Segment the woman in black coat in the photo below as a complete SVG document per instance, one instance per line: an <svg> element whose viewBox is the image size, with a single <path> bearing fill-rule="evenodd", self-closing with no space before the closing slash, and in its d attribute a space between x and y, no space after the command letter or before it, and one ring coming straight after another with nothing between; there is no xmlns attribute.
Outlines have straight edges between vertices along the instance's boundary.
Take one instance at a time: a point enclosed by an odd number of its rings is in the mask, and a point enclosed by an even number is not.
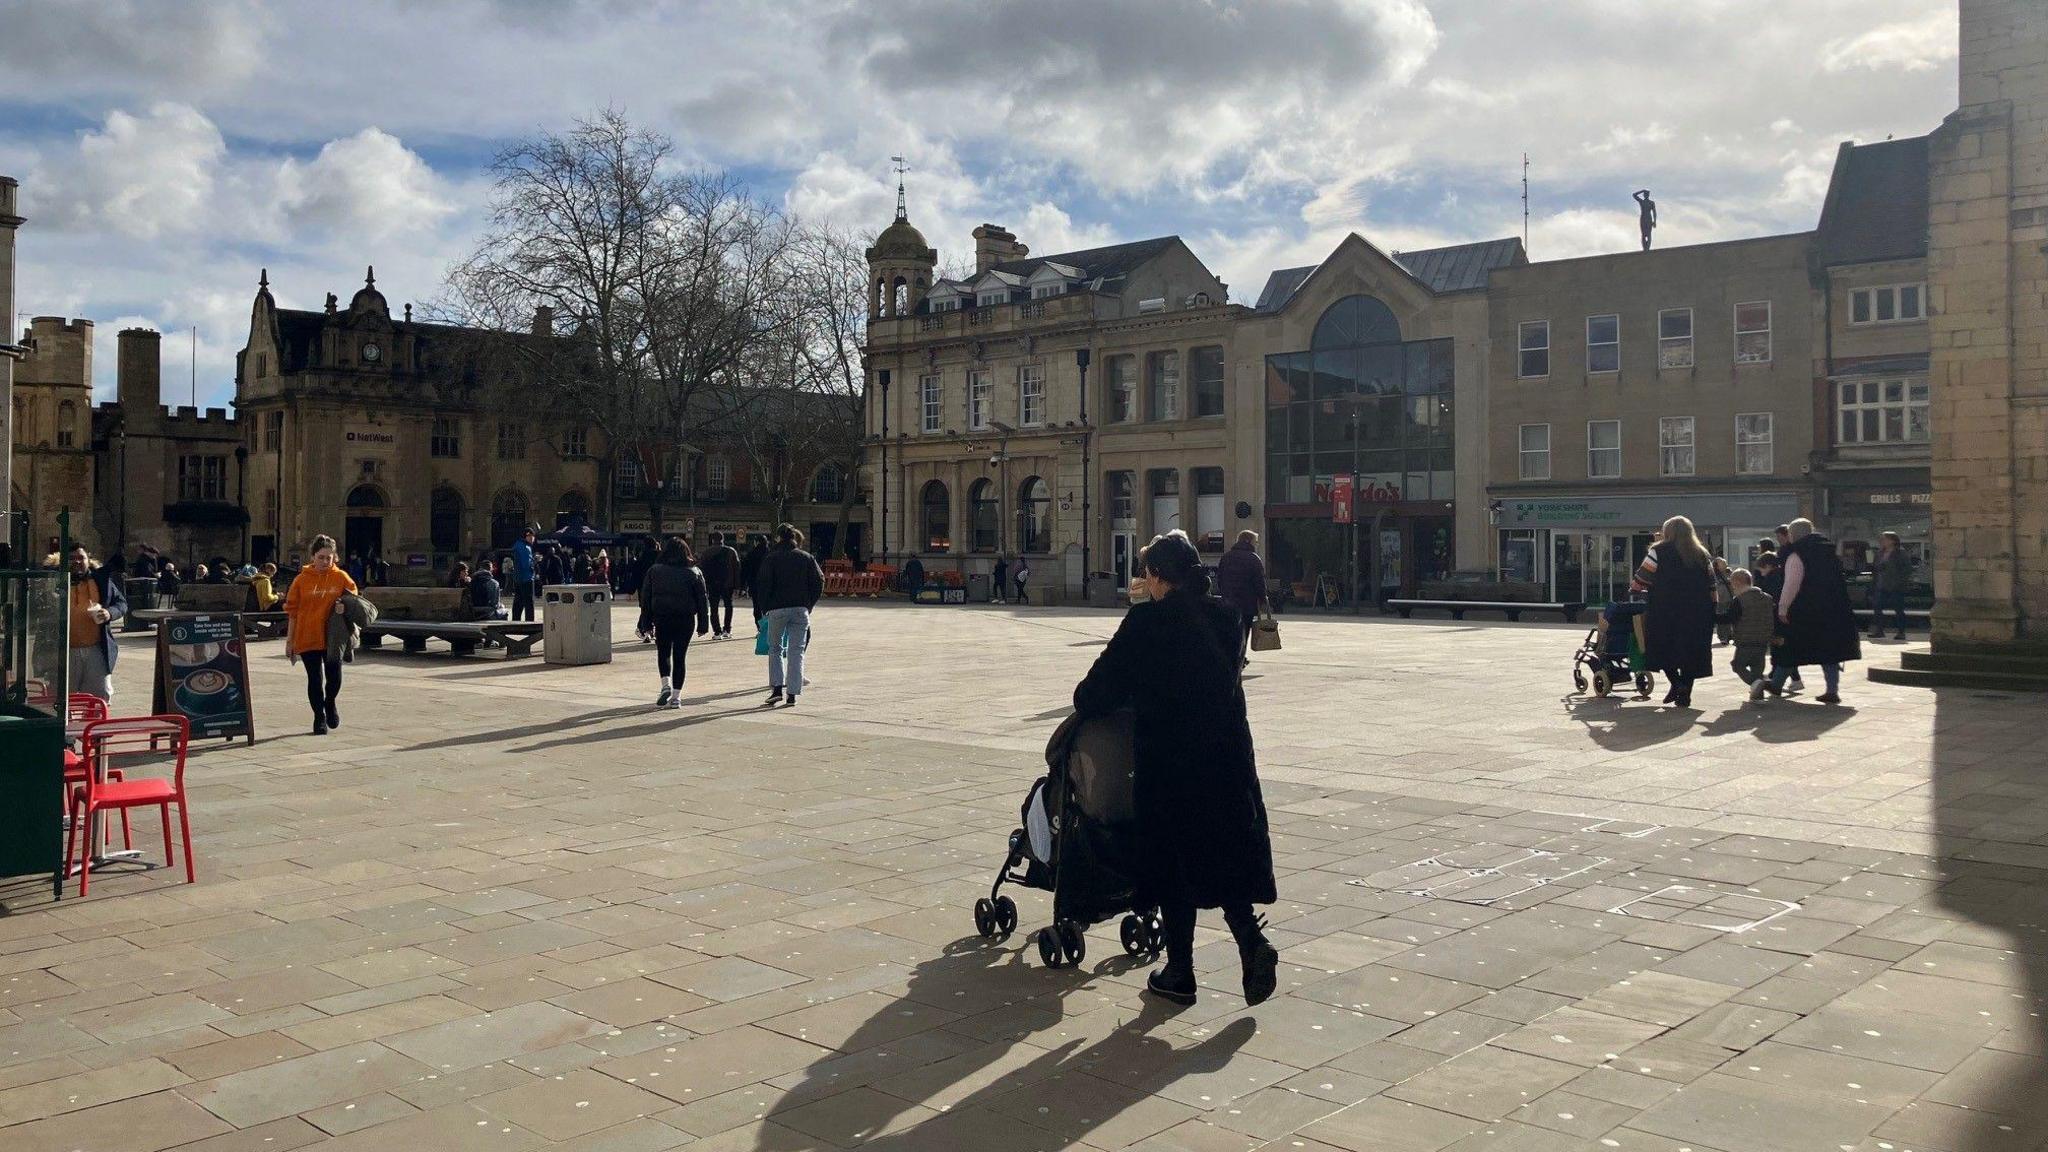
<svg viewBox="0 0 2048 1152"><path fill-rule="evenodd" d="M1663 524L1660 541L1648 550L1636 578L1648 586L1646 621L1646 667L1669 678L1670 688L1662 703L1690 709L1694 680L1712 675L1712 646L1715 618L1714 579L1710 559L1689 519L1676 515Z"/></svg>
<svg viewBox="0 0 2048 1152"><path fill-rule="evenodd" d="M1779 695L1787 678L1801 665L1820 664L1825 675L1825 692L1816 699L1825 704L1839 704L1840 667L1843 662L1860 659L1860 632L1849 597L1846 581L1833 541L1815 531L1811 521L1802 518L1789 523L1791 542L1782 552L1784 567L1783 591L1778 603L1779 630L1783 641L1777 662L1765 690Z"/></svg>
<svg viewBox="0 0 2048 1152"><path fill-rule="evenodd" d="M688 543L678 536L668 539L658 560L648 571L638 591L640 613L637 630L643 639L651 635L655 642L660 685L656 707L681 707L680 693L686 677L687 652L692 635L703 636L709 631L710 615L707 588Z"/></svg>
<svg viewBox="0 0 2048 1152"><path fill-rule="evenodd" d="M1134 606L1073 696L1077 714L1093 717L1127 707L1134 709L1135 801L1139 842L1138 903L1158 903L1166 931L1166 964L1148 978L1148 991L1177 1004L1194 1004L1193 937L1196 909L1220 907L1239 947L1246 1000L1255 1005L1273 994L1278 958L1251 906L1277 900L1267 823L1239 671L1237 614L1208 595L1208 579L1196 550L1184 533L1176 531L1154 539L1142 555L1149 600Z"/></svg>

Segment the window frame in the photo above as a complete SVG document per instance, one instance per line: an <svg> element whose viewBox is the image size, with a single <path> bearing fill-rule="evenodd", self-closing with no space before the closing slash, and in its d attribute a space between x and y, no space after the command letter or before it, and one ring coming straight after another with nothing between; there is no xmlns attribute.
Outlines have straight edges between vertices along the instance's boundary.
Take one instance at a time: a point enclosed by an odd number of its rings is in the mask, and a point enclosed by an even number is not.
<svg viewBox="0 0 2048 1152"><path fill-rule="evenodd" d="M1690 369L1696 367L1696 319L1692 306L1674 307L1658 310L1658 366L1660 371ZM1665 318L1681 315L1685 317L1686 334L1682 337L1665 335ZM1684 350L1683 363L1667 359L1667 352L1681 346Z"/></svg>
<svg viewBox="0 0 2048 1152"><path fill-rule="evenodd" d="M1620 314L1589 314L1585 321L1586 353L1586 374L1591 375L1619 374L1621 358L1621 335ZM1594 321L1611 320L1614 327L1612 340L1595 342L1593 330ZM1612 350L1612 364L1607 367L1595 367L1595 348Z"/></svg>
<svg viewBox="0 0 2048 1152"><path fill-rule="evenodd" d="M1774 306L1771 300L1753 300L1734 303L1731 314L1733 339L1732 348L1733 363L1738 366L1767 365L1774 361ZM1743 329L1741 322L1742 309L1758 307L1764 308L1764 326L1760 329ZM1762 356L1745 356L1743 350L1743 337L1748 336L1753 337L1761 335L1764 347Z"/></svg>
<svg viewBox="0 0 2048 1152"><path fill-rule="evenodd" d="M1697 475L1697 419L1690 415L1677 416L1659 416L1658 421L1659 445L1659 475L1668 478L1685 478ZM1683 468L1678 467L1673 461L1681 458L1672 454L1683 452ZM1682 428L1683 441L1678 440L1674 433Z"/></svg>
<svg viewBox="0 0 2048 1152"><path fill-rule="evenodd" d="M1136 353L1121 353L1106 357L1104 406L1110 416L1109 423L1127 424L1140 422L1143 410L1141 359ZM1122 415L1117 415L1119 394L1123 398ZM1125 370L1120 377L1119 364Z"/></svg>
<svg viewBox="0 0 2048 1152"><path fill-rule="evenodd" d="M637 499L641 494L644 484L644 470L638 457L630 452L621 452L616 461L613 474L613 488L616 495L626 499Z"/></svg>
<svg viewBox="0 0 2048 1152"><path fill-rule="evenodd" d="M919 376L920 398L920 435L932 435L943 431L943 405L942 374L932 373Z"/></svg>
<svg viewBox="0 0 2048 1152"><path fill-rule="evenodd" d="M988 429L992 411L993 391L992 374L986 369L968 371L968 426L971 431L980 431Z"/></svg>
<svg viewBox="0 0 2048 1152"><path fill-rule="evenodd" d="M436 417L430 427L430 459L460 459L460 422L453 417Z"/></svg>
<svg viewBox="0 0 2048 1152"><path fill-rule="evenodd" d="M707 500L722 501L730 498L731 488L731 466L727 458L721 455L706 456L706 481L704 495Z"/></svg>
<svg viewBox="0 0 2048 1152"><path fill-rule="evenodd" d="M1775 474L1775 414L1771 412L1736 413L1735 420L1736 474L1748 476ZM1744 449L1759 447L1764 449L1764 465L1761 469L1748 467ZM1763 421L1763 435L1761 439L1745 438L1744 421L1759 419Z"/></svg>
<svg viewBox="0 0 2048 1152"><path fill-rule="evenodd" d="M1523 481L1547 481L1551 479L1552 430L1550 423L1519 424L1518 431L1518 453L1519 479ZM1528 434L1533 429L1542 429L1543 445L1541 449L1532 449L1528 444ZM1531 465L1531 457L1541 456L1541 475L1536 474Z"/></svg>
<svg viewBox="0 0 2048 1152"><path fill-rule="evenodd" d="M1617 480L1621 478L1625 464L1622 445L1622 420L1616 418L1601 420L1588 420L1586 424L1586 470L1588 480ZM1594 442L1594 428L1611 425L1614 430L1614 443L1612 448L1597 447ZM1595 452L1613 453L1614 467L1611 473L1596 472L1594 465Z"/></svg>
<svg viewBox="0 0 2048 1152"><path fill-rule="evenodd" d="M1849 288L1849 327L1879 327L1923 322L1927 319L1925 281L1860 286ZM1887 319L1879 315L1879 293L1889 293L1893 315ZM1909 291L1914 295L1915 312L1909 316L1904 314L1903 305L1905 294ZM1859 298L1867 301L1867 318L1859 320L1855 315Z"/></svg>
<svg viewBox="0 0 2048 1152"><path fill-rule="evenodd" d="M1147 353L1145 357L1145 385L1144 389L1145 415L1148 422L1174 422L1182 419L1181 388L1181 354L1179 349L1162 349ZM1171 365L1171 372L1163 371L1166 365Z"/></svg>
<svg viewBox="0 0 2048 1152"><path fill-rule="evenodd" d="M1063 281L1055 283L1038 285L1032 289L1031 297L1035 300L1042 300L1059 296L1065 294L1066 286Z"/></svg>
<svg viewBox="0 0 2048 1152"><path fill-rule="evenodd" d="M55 446L59 448L72 448L76 446L76 435L77 409L75 402L65 399L58 404Z"/></svg>
<svg viewBox="0 0 2048 1152"><path fill-rule="evenodd" d="M1227 416L1227 385L1228 369L1226 352L1222 345L1198 345L1188 350L1188 373L1191 402L1189 409L1190 417L1197 419L1219 419ZM1213 379L1214 411L1204 411L1204 378L1198 373L1198 357L1211 352L1215 354L1216 374Z"/></svg>
<svg viewBox="0 0 2048 1152"><path fill-rule="evenodd" d="M1043 363L1019 365L1017 374L1019 427L1043 427L1048 421L1048 400L1046 367ZM1034 400L1037 407L1036 418L1031 414Z"/></svg>
<svg viewBox="0 0 2048 1152"><path fill-rule="evenodd" d="M498 421L497 428L496 458L501 461L522 460L526 458L526 431L524 422L516 421Z"/></svg>
<svg viewBox="0 0 2048 1152"><path fill-rule="evenodd" d="M572 426L563 430L560 446L560 453L564 459L582 459L588 457L588 429L580 426Z"/></svg>
<svg viewBox="0 0 2048 1152"><path fill-rule="evenodd" d="M1546 318L1540 319L1519 321L1517 325L1517 380L1547 379L1550 375L1552 343L1550 321ZM1542 355L1542 370L1538 372L1528 372L1528 357L1535 352ZM1527 336L1531 329L1541 329L1542 342L1539 346L1528 343Z"/></svg>
<svg viewBox="0 0 2048 1152"><path fill-rule="evenodd" d="M1931 444L1931 387L1928 377L1891 376L1837 381L1831 396L1837 444L1857 447ZM1843 400L1843 389L1854 388L1861 392L1866 384L1875 389L1875 400ZM1928 434L1923 440L1910 436L1915 409L1921 411ZM1861 436L1862 417L1867 414L1875 415L1877 436L1869 438ZM1896 410L1902 435L1896 438L1886 435L1887 414ZM1852 437L1844 434L1847 417L1857 416L1858 435ZM1898 385L1901 398L1895 401L1885 398L1887 385ZM1913 399L1916 387L1923 393L1919 400Z"/></svg>

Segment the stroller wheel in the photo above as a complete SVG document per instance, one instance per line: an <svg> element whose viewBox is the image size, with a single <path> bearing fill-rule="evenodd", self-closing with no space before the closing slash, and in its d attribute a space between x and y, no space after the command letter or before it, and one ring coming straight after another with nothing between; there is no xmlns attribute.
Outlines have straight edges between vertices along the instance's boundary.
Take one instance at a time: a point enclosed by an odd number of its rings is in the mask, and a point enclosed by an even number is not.
<svg viewBox="0 0 2048 1152"><path fill-rule="evenodd" d="M1577 691L1583 693L1587 687L1587 681L1582 665L1574 665L1573 672L1573 682Z"/></svg>
<svg viewBox="0 0 2048 1152"><path fill-rule="evenodd" d="M986 897L976 900L973 909L974 923L978 934L984 938L994 938L999 935L997 918L992 902Z"/></svg>
<svg viewBox="0 0 2048 1152"><path fill-rule="evenodd" d="M1654 679L1650 673L1641 673L1635 676L1635 685L1637 693L1641 696L1646 698L1652 694L1654 686Z"/></svg>
<svg viewBox="0 0 2048 1152"><path fill-rule="evenodd" d="M1062 921L1058 926L1059 938L1065 961L1069 965L1078 966L1085 957L1085 939L1081 925L1071 921Z"/></svg>
<svg viewBox="0 0 2048 1152"><path fill-rule="evenodd" d="M1155 955L1163 952L1165 942L1163 922L1159 914L1155 911L1147 918L1147 936L1150 952Z"/></svg>
<svg viewBox="0 0 2048 1152"><path fill-rule="evenodd" d="M1601 697L1607 696L1612 688L1611 676L1605 668L1595 670L1592 679L1593 690L1595 695Z"/></svg>
<svg viewBox="0 0 2048 1152"><path fill-rule="evenodd" d="M1018 922L1018 910L1014 901L1006 895L996 897L992 905L996 926L1001 937L1007 938L1016 929Z"/></svg>
<svg viewBox="0 0 2048 1152"><path fill-rule="evenodd" d="M1150 933L1144 921L1134 914L1128 914L1122 918L1120 926L1120 936L1122 945L1127 955L1134 957L1143 956L1151 952Z"/></svg>
<svg viewBox="0 0 2048 1152"><path fill-rule="evenodd" d="M1036 935L1038 950L1042 961L1047 968L1056 969L1062 966L1063 959L1054 928L1049 926L1040 930Z"/></svg>

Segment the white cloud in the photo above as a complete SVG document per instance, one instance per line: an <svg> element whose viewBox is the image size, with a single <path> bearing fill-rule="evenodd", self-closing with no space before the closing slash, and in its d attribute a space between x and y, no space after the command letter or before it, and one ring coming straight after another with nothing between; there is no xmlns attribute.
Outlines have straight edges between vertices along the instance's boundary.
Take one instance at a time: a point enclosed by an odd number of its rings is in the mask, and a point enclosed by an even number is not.
<svg viewBox="0 0 2048 1152"><path fill-rule="evenodd" d="M1832 74L1857 69L1876 70L1898 69L1908 72L1930 72L1957 58L1959 33L1954 6L1944 6L1917 18L1883 24L1857 34L1835 38L1827 43L1820 54L1823 68Z"/></svg>
<svg viewBox="0 0 2048 1152"><path fill-rule="evenodd" d="M142 240L193 227L206 219L220 166L227 156L226 142L210 120L191 106L159 102L140 117L115 109L100 129L83 134L72 153L55 158L47 169L36 173L47 186L30 193L55 226L109 230Z"/></svg>
<svg viewBox="0 0 2048 1152"><path fill-rule="evenodd" d="M62 3L51 0L6 0L0 4L0 98L41 101L98 95L189 98L197 94L230 90L255 74L262 61L262 42L271 28L270 11L256 0L96 0Z"/></svg>
<svg viewBox="0 0 2048 1152"><path fill-rule="evenodd" d="M303 164L287 157L276 171L277 202L294 230L380 240L434 226L455 212L441 181L422 159L395 137L371 126L352 136L327 142L312 161Z"/></svg>

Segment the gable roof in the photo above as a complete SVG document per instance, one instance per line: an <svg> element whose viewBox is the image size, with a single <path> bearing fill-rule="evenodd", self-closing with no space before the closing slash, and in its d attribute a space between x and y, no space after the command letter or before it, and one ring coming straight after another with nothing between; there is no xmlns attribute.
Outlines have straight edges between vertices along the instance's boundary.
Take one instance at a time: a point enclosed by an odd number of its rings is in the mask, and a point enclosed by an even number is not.
<svg viewBox="0 0 2048 1152"><path fill-rule="evenodd" d="M1928 191L1928 137L1918 137L1860 145L1846 142L1840 147L1817 230L1816 244L1822 266L1828 266L1925 257L1927 250Z"/></svg>
<svg viewBox="0 0 2048 1152"><path fill-rule="evenodd" d="M1048 262L1079 269L1084 279L1111 279L1128 273L1180 241L1177 235L1154 238L1077 251L1004 262L994 266L994 270L1028 277Z"/></svg>
<svg viewBox="0 0 2048 1152"><path fill-rule="evenodd" d="M1435 294L1485 289L1488 275L1493 269L1528 264L1526 253L1518 236L1409 252L1388 253L1387 257ZM1321 264L1273 271L1255 304L1255 312L1271 312L1281 310Z"/></svg>

